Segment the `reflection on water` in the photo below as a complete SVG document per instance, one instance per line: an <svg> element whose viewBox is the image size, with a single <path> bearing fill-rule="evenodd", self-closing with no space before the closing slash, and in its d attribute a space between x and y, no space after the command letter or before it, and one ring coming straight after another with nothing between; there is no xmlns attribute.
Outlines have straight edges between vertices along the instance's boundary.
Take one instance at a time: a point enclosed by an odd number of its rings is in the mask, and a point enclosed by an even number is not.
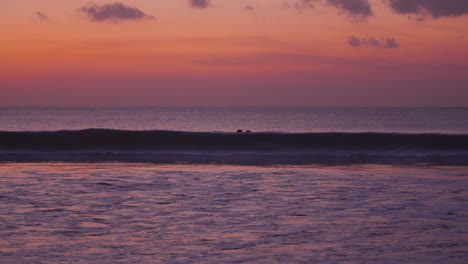
<svg viewBox="0 0 468 264"><path fill-rule="evenodd" d="M262 167L203 165L164 165L107 163L103 164L0 164L0 263L252 263L334 263L339 262L360 263L463 263L468 257L466 249L468 245L468 174L465 167L409 167L375 166L309 167Z"/></svg>

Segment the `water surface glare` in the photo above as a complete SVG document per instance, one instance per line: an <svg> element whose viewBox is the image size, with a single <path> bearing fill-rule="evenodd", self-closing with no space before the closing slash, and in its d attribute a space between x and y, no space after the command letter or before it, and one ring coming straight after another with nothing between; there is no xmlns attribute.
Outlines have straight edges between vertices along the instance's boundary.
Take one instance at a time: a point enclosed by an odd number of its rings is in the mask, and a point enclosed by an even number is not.
<svg viewBox="0 0 468 264"><path fill-rule="evenodd" d="M468 258L468 173L465 167L386 166L378 165L344 166L284 166L166 165L110 163L2 163L0 169L0 263L9 263L443 263L465 263Z"/></svg>

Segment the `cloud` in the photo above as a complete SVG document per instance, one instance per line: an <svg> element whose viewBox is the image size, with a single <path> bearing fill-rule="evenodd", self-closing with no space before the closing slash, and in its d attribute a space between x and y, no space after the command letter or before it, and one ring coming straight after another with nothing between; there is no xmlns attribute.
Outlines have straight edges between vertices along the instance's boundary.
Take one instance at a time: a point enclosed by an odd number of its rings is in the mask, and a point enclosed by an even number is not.
<svg viewBox="0 0 468 264"><path fill-rule="evenodd" d="M51 19L45 14L39 11L36 11L34 14L35 19L36 19L41 22L51 22Z"/></svg>
<svg viewBox="0 0 468 264"><path fill-rule="evenodd" d="M361 20L373 15L372 9L369 0L297 0L292 6L299 11L306 9L313 8L317 8L317 5L323 5L332 6L338 9L352 17L357 18Z"/></svg>
<svg viewBox="0 0 468 264"><path fill-rule="evenodd" d="M196 8L208 8L210 5L210 0L189 0L189 3L191 7Z"/></svg>
<svg viewBox="0 0 468 264"><path fill-rule="evenodd" d="M348 39L348 44L353 47L360 47L362 44L361 39L355 36L349 36Z"/></svg>
<svg viewBox="0 0 468 264"><path fill-rule="evenodd" d="M468 14L468 0L388 0L390 5L392 9L401 14L410 14L429 15L436 19L442 17L460 16Z"/></svg>
<svg viewBox="0 0 468 264"><path fill-rule="evenodd" d="M347 13L352 16L359 16L364 17L373 16L373 14L370 3L366 0L327 0L327 3L336 7Z"/></svg>
<svg viewBox="0 0 468 264"><path fill-rule="evenodd" d="M391 37L385 39L385 43L384 48L387 49L391 49L400 47L400 46L397 42L395 38Z"/></svg>
<svg viewBox="0 0 468 264"><path fill-rule="evenodd" d="M90 4L80 8L77 10L89 16L92 21L98 22L109 21L118 22L122 20L133 20L154 19L154 17L148 15L143 12L137 8L133 7L126 6L122 3L114 2L116 3L104 4L100 6L95 4Z"/></svg>
<svg viewBox="0 0 468 264"><path fill-rule="evenodd" d="M363 46L376 47L382 47L386 49L398 48L400 46L396 40L395 38L391 37L383 38L379 40L374 37L370 36L361 38L353 35L352 35L348 37L348 44L352 47L359 47Z"/></svg>
<svg viewBox="0 0 468 264"><path fill-rule="evenodd" d="M304 9L311 8L315 8L315 2L318 2L318 0L302 0L295 2L293 5L296 10L301 11ZM285 6L290 6L286 4Z"/></svg>
<svg viewBox="0 0 468 264"><path fill-rule="evenodd" d="M363 43L368 46L379 47L381 44L381 42L373 37L368 37L364 39Z"/></svg>
<svg viewBox="0 0 468 264"><path fill-rule="evenodd" d="M246 11L254 11L255 9L253 6L247 5L243 7L243 10Z"/></svg>

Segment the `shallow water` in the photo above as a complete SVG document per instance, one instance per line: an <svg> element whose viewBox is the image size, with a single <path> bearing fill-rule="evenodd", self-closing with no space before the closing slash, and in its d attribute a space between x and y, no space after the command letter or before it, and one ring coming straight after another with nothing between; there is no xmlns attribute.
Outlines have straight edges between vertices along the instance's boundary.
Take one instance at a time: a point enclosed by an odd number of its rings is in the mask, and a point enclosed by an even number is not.
<svg viewBox="0 0 468 264"><path fill-rule="evenodd" d="M468 174L466 167L412 167L371 165L361 166L285 166L169 165L106 163L2 163L0 170L0 263L338 263L464 263L468 257Z"/></svg>

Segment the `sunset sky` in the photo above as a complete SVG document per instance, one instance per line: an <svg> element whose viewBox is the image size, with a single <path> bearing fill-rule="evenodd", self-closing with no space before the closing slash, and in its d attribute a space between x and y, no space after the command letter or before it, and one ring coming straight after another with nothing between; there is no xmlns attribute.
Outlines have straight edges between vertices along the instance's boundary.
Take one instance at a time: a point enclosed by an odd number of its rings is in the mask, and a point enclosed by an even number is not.
<svg viewBox="0 0 468 264"><path fill-rule="evenodd" d="M190 0L94 0L0 0L0 106L287 106L310 107L333 106L468 106L468 0Z"/></svg>

